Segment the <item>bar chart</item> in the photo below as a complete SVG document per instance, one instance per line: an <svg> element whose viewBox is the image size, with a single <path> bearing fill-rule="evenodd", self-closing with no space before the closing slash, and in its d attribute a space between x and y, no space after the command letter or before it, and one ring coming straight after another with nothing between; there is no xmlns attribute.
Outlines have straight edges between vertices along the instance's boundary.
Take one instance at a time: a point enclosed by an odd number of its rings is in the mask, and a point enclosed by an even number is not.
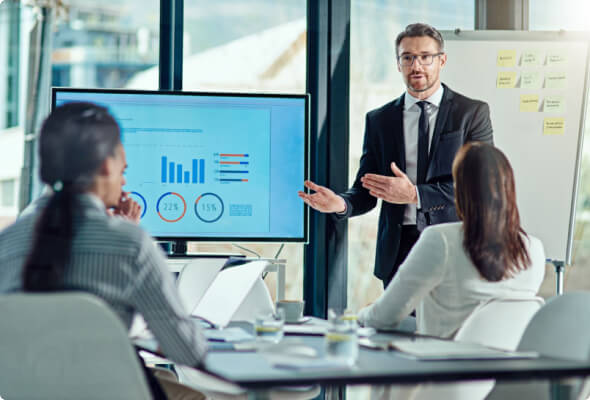
<svg viewBox="0 0 590 400"><path fill-rule="evenodd" d="M226 183L248 182L248 175L250 172L250 156L246 153L214 153L215 161L218 165L217 174L217 180L221 183Z"/></svg>
<svg viewBox="0 0 590 400"><path fill-rule="evenodd" d="M161 156L161 182L164 183L191 184L201 184L205 183L205 159L191 159L190 170L186 170L184 165L180 163L176 163L173 161L169 161L167 156Z"/></svg>

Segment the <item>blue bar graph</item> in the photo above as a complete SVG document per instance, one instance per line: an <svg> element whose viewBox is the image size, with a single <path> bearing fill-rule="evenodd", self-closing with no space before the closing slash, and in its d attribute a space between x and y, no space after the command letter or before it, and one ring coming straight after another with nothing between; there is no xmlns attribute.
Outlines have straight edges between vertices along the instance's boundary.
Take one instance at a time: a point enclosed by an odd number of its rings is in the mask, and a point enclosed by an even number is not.
<svg viewBox="0 0 590 400"><path fill-rule="evenodd" d="M183 175L183 171L182 164L177 164L177 168L176 183L182 183Z"/></svg>
<svg viewBox="0 0 590 400"><path fill-rule="evenodd" d="M167 156L161 156L161 183L171 183L169 184L179 183L190 184L188 183L201 184L205 183L205 159L191 159L191 171L184 170L183 164L169 161Z"/></svg>
<svg viewBox="0 0 590 400"><path fill-rule="evenodd" d="M204 171L205 173L204 159L200 159L200 163L199 168L200 175L199 179L200 183L204 183Z"/></svg>
<svg viewBox="0 0 590 400"><path fill-rule="evenodd" d="M192 183L196 183L198 182L197 178L198 178L197 174L198 168L198 161L197 159L193 159L192 162Z"/></svg>
<svg viewBox="0 0 590 400"><path fill-rule="evenodd" d="M175 168L175 164L174 162L170 162L169 165L169 181L170 183L174 183L175 181L174 176Z"/></svg>
<svg viewBox="0 0 590 400"><path fill-rule="evenodd" d="M161 179L162 183L166 183L167 179L167 157L165 156L163 156L161 160L162 160L162 166Z"/></svg>

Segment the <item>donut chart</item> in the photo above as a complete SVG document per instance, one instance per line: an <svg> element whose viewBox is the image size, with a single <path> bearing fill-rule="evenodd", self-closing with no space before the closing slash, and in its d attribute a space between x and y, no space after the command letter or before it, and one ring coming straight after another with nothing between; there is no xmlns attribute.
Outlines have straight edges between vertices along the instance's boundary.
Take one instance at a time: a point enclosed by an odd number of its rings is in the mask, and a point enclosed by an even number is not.
<svg viewBox="0 0 590 400"><path fill-rule="evenodd" d="M186 213L187 207L185 199L179 194L175 192L166 192L160 196L157 202L156 206L156 210L158 215L162 220L166 222L171 223L177 222L183 218Z"/></svg>
<svg viewBox="0 0 590 400"><path fill-rule="evenodd" d="M218 221L222 217L224 210L224 204L220 196L212 192L208 192L204 193L197 198L194 205L195 215L203 222L208 223L212 223Z"/></svg>
<svg viewBox="0 0 590 400"><path fill-rule="evenodd" d="M143 195L142 196L139 192L133 191L132 192L131 190L130 195L134 196L139 199L143 203L141 217L140 215L140 219L144 217L146 213L147 207L147 203Z"/></svg>

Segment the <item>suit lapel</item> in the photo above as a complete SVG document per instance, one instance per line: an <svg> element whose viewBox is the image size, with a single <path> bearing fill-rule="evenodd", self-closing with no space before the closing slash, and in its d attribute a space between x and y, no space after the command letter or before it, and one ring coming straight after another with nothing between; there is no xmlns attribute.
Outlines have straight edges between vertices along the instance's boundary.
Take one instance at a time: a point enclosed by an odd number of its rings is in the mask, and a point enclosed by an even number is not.
<svg viewBox="0 0 590 400"><path fill-rule="evenodd" d="M405 144L403 126L403 119L404 99L405 95L404 94L393 101L392 118L392 131L389 135L385 135L386 141L384 148L385 154L385 161L395 161L398 165L398 167L404 171L406 167L405 150ZM387 171L391 172L388 163Z"/></svg>
<svg viewBox="0 0 590 400"><path fill-rule="evenodd" d="M429 167L434 155L436 151L440 140L440 136L446 123L447 118L451 109L454 95L452 91L447 87L443 84L444 90L439 109L436 121L430 148L429 157Z"/></svg>

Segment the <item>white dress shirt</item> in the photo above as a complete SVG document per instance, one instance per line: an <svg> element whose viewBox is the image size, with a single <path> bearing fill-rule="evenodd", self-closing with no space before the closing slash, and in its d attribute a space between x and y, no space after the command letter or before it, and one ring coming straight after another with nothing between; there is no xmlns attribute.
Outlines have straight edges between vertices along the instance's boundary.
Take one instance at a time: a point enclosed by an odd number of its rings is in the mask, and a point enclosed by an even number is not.
<svg viewBox="0 0 590 400"><path fill-rule="evenodd" d="M431 104L426 106L429 120L429 151L440 104L444 90L442 84L437 91L429 97L423 100L418 99L414 97L406 91L404 101L403 120L406 166L406 174L413 184L416 185L417 175L418 141L419 121L421 113L421 109L416 103L420 101L425 101ZM405 211L403 225L416 225L416 209L420 207L420 200L418 190L418 204L407 204Z"/></svg>
<svg viewBox="0 0 590 400"><path fill-rule="evenodd" d="M481 303L494 298L504 298L517 299L534 297L540 288L545 272L545 259L543 246L539 239L529 235L529 240L525 238L531 262L529 267L510 278L495 282L487 281L481 276L463 247L462 221L431 226L424 230L416 244L385 291L375 303L359 311L359 321L367 326L384 329L393 328L414 309L416 309L417 325L417 333L446 337L451 337L475 308Z"/></svg>

